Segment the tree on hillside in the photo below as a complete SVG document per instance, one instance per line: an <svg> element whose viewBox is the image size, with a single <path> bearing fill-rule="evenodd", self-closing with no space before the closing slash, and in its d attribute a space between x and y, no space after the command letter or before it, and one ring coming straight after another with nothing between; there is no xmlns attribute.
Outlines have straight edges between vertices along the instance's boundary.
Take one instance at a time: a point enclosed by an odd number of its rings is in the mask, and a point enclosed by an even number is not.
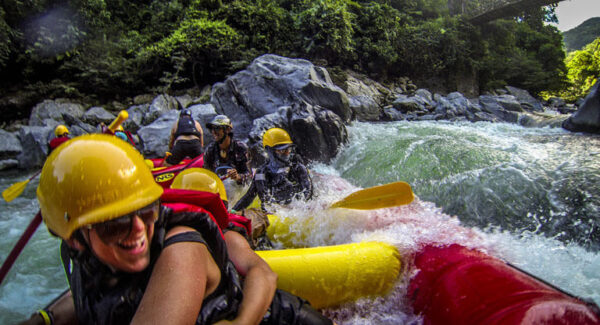
<svg viewBox="0 0 600 325"><path fill-rule="evenodd" d="M583 49L584 46L593 42L596 38L600 37L600 17L595 17L587 20L578 26L570 30L563 33L564 41L565 46L567 51L570 52Z"/></svg>
<svg viewBox="0 0 600 325"><path fill-rule="evenodd" d="M574 101L587 95L587 94L598 78L600 78L600 37L594 41L586 46L585 46L583 50L571 52L566 60L566 64L568 71L569 87L564 91L553 94L564 98L570 101Z"/></svg>

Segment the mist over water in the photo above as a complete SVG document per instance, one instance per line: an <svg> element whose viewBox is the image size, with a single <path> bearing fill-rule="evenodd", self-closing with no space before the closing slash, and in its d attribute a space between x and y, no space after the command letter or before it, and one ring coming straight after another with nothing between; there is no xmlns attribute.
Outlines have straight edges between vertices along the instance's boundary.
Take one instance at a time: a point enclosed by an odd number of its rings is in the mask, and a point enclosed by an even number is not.
<svg viewBox="0 0 600 325"><path fill-rule="evenodd" d="M323 312L340 324L420 324L420 318L412 313L406 291L410 278L416 271L410 266L410 257L424 244L446 244L457 243L482 250L507 261L573 294L600 302L600 262L598 230L599 219L600 137L568 133L558 129L530 129L507 124L427 122L395 122L378 124L357 123L349 127L350 142L330 165L316 164L310 166L316 190L316 198L309 202L295 202L277 212L280 218L292 220L288 233L273 239L278 248L329 245L366 241L381 241L394 245L404 258L402 275L391 292L382 297L366 298ZM67 286L58 257L58 240L50 236L43 225L33 237L0 288L0 323L10 324L25 318L48 303ZM325 209L328 205L361 188L387 183L406 180L411 185L417 197L413 203L400 207L368 211L340 209ZM32 181L23 195L11 203L0 202L0 260L4 259L38 209L35 194L36 181ZM28 177L23 173L0 173L0 187L5 188Z"/></svg>

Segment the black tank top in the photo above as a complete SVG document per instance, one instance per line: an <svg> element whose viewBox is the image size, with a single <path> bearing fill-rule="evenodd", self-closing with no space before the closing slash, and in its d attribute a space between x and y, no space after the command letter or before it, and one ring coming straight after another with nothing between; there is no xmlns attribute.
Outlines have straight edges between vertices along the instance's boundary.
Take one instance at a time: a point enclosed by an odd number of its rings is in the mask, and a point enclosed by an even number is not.
<svg viewBox="0 0 600 325"><path fill-rule="evenodd" d="M175 134L175 139L180 136L183 135L194 135L200 138L202 136L201 135L197 129L194 120L191 116L185 115L179 118L176 131Z"/></svg>

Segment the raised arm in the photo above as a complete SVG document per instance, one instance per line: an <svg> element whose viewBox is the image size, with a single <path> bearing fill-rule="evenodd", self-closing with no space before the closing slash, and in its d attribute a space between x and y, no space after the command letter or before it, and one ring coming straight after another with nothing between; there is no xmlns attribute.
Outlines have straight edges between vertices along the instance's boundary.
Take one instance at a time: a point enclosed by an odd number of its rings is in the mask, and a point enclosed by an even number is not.
<svg viewBox="0 0 600 325"><path fill-rule="evenodd" d="M177 129L177 125L179 120L177 120L173 126L170 133L169 143L168 147L170 151L171 150L173 146L175 139L175 133Z"/></svg>
<svg viewBox="0 0 600 325"><path fill-rule="evenodd" d="M267 263L252 250L244 237L235 231L229 231L224 234L228 253L230 259L234 264L239 273L244 276L243 287L243 299L236 318L229 323L233 324L259 324L270 306L276 289L277 275L270 268Z"/></svg>

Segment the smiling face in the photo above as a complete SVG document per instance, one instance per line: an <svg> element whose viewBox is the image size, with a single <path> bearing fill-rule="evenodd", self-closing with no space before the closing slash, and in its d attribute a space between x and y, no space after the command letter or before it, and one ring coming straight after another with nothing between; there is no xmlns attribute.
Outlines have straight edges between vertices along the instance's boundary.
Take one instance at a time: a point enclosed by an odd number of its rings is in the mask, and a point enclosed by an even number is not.
<svg viewBox="0 0 600 325"><path fill-rule="evenodd" d="M226 131L225 128L219 127L212 127L210 130L214 140L217 142L221 141L226 135Z"/></svg>
<svg viewBox="0 0 600 325"><path fill-rule="evenodd" d="M119 238L108 240L102 236L102 231L95 227L93 227L87 232L89 244L95 255L104 263L115 269L126 272L131 273L143 271L149 264L150 260L150 246L154 231L154 219L145 219L136 214L130 218L131 221L130 230L126 236Z"/></svg>

